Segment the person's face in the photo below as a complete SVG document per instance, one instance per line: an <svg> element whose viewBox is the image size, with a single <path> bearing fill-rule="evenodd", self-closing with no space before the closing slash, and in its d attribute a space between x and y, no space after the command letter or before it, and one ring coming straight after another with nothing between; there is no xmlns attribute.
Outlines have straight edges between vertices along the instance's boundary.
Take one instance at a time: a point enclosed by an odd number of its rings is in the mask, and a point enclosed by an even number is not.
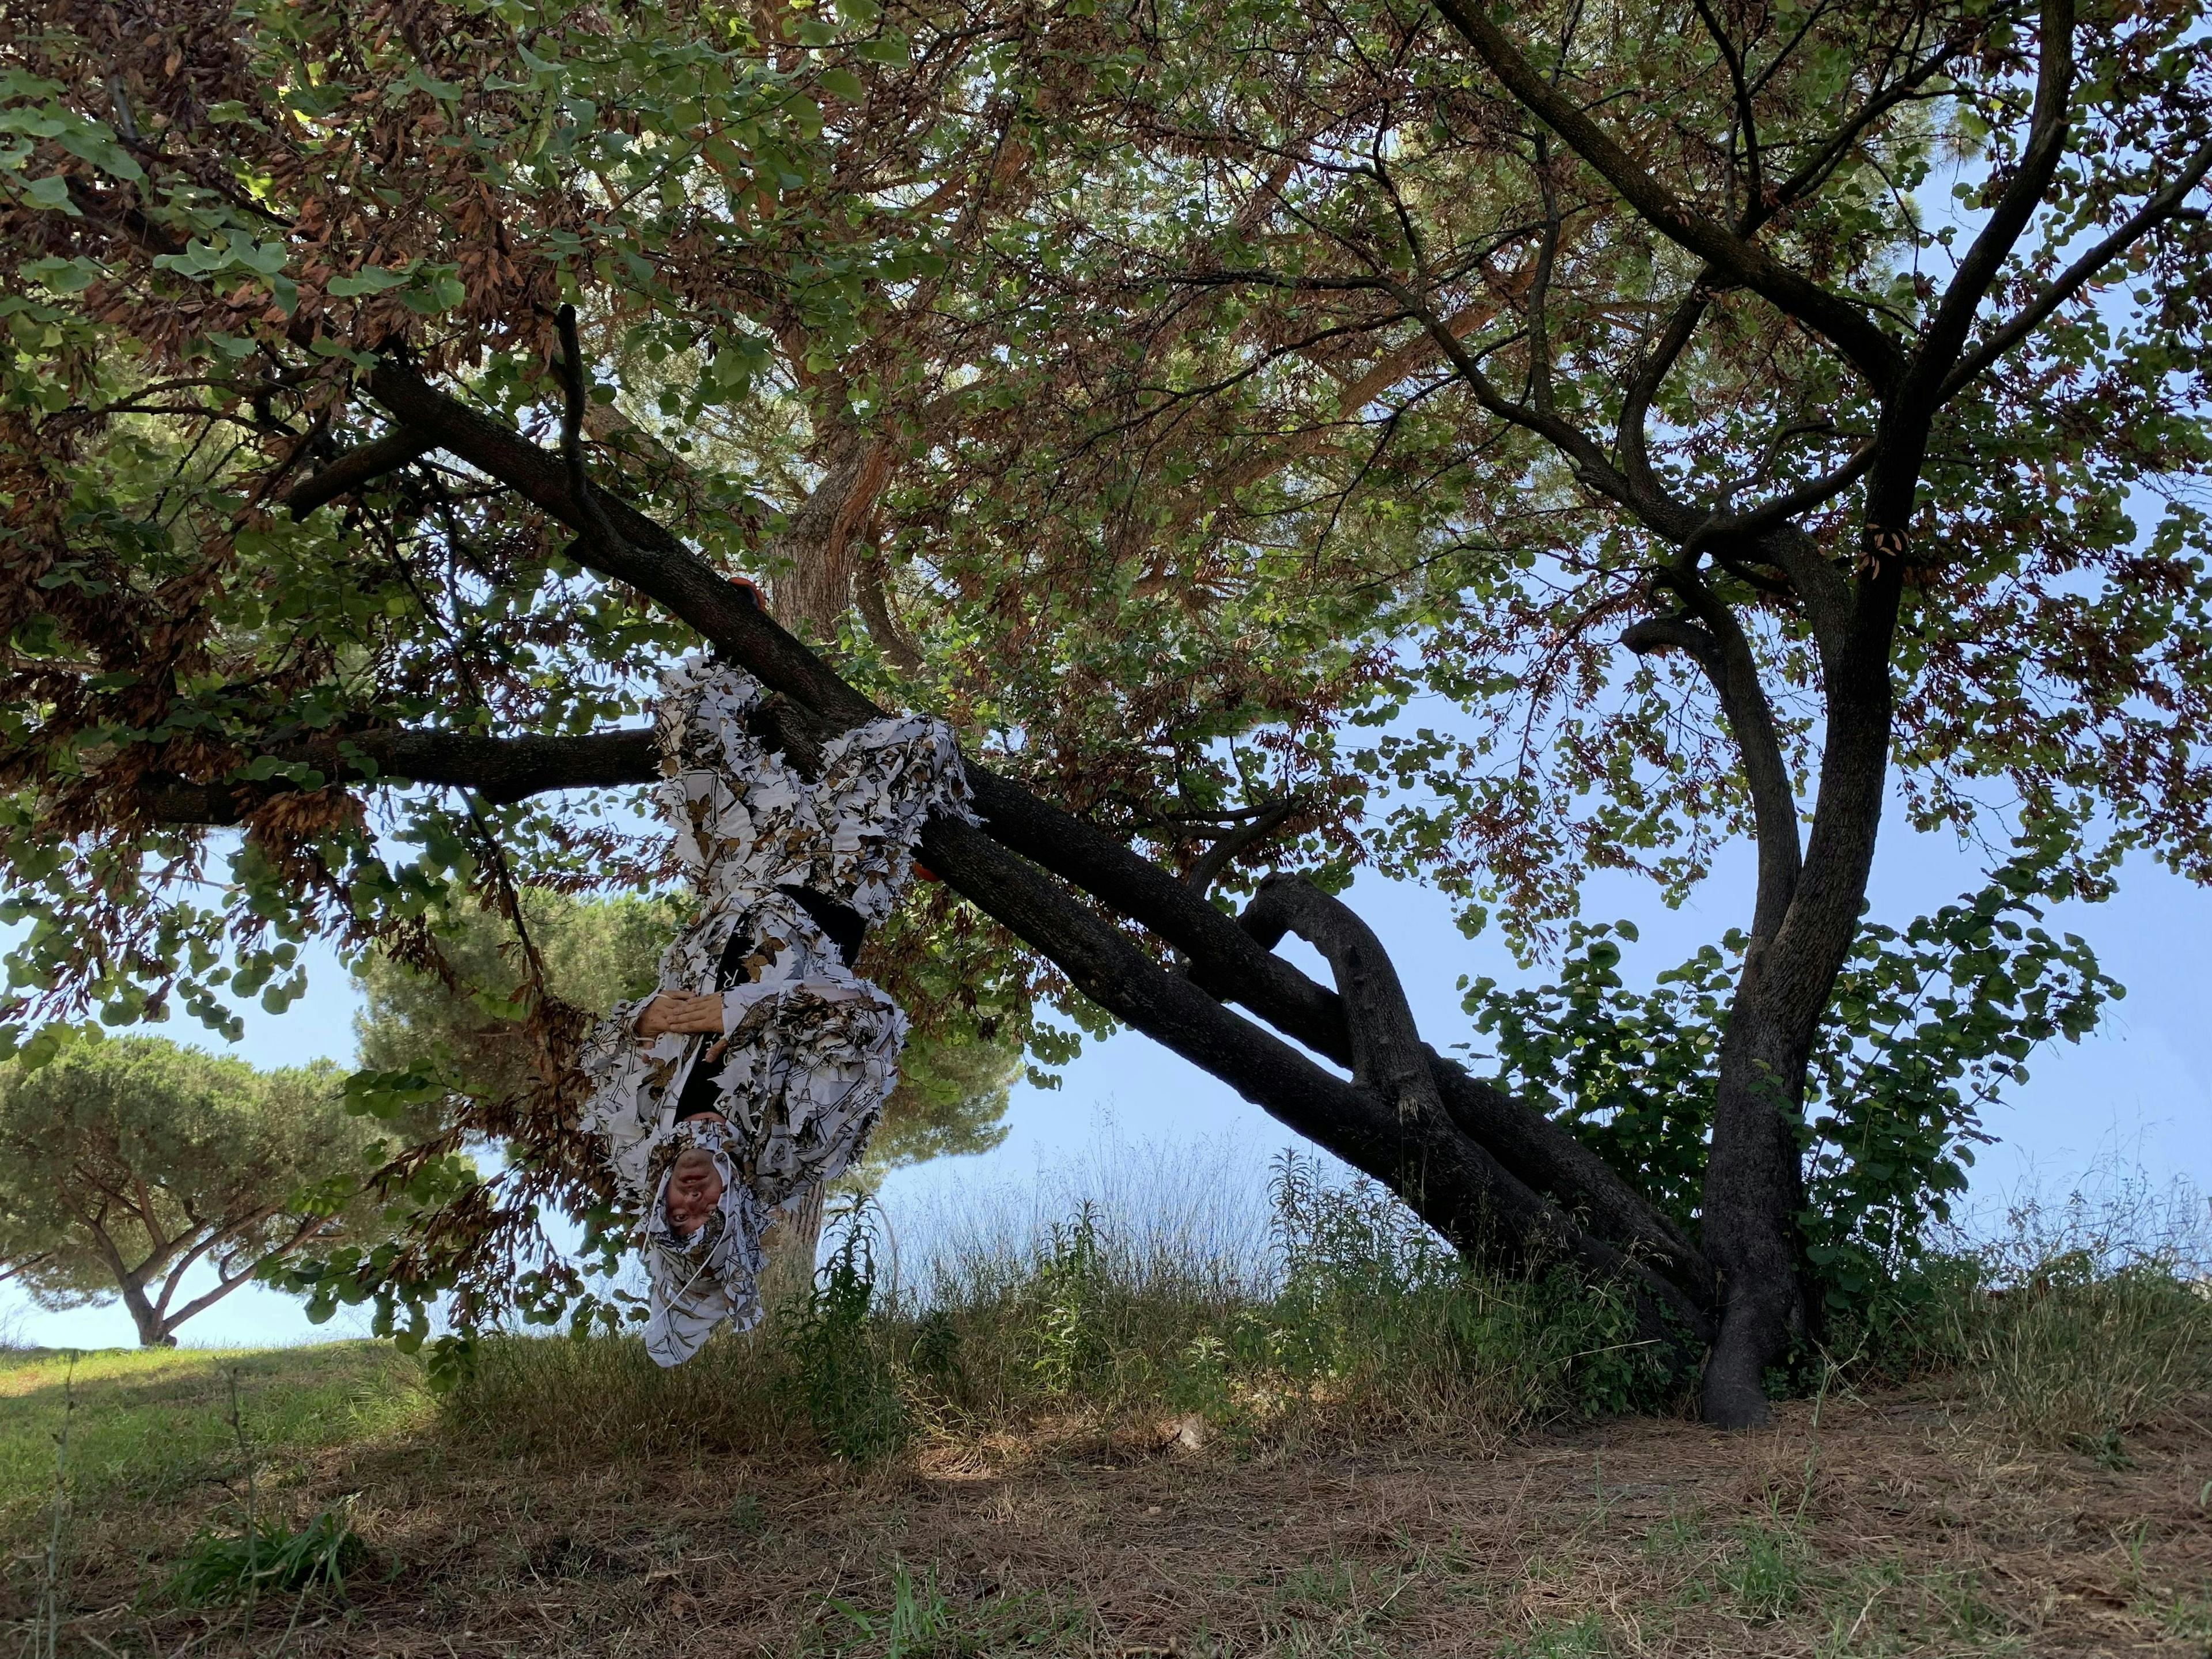
<svg viewBox="0 0 2212 1659"><path fill-rule="evenodd" d="M681 1153L672 1168L666 1194L665 1210L671 1224L677 1231L687 1237L697 1231L718 1205L723 1191L723 1182L713 1157L696 1146Z"/></svg>

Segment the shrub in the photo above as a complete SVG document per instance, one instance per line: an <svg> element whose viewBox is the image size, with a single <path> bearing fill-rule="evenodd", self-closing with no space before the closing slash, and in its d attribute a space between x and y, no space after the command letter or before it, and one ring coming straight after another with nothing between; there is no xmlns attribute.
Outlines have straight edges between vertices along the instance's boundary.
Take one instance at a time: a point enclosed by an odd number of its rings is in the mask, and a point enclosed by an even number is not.
<svg viewBox="0 0 2212 1659"><path fill-rule="evenodd" d="M824 1449L839 1460L867 1466L903 1449L910 1431L907 1410L890 1366L881 1351L876 1328L877 1273L872 1199L855 1199L835 1224L840 1237L806 1301L789 1316L781 1337L792 1369L783 1385L799 1399Z"/></svg>
<svg viewBox="0 0 2212 1659"><path fill-rule="evenodd" d="M204 1529L196 1535L166 1588L170 1598L189 1607L243 1601L252 1595L302 1592L322 1586L343 1595L345 1576L366 1556L367 1548L345 1516L335 1510L325 1510L295 1532L264 1517L231 1534Z"/></svg>

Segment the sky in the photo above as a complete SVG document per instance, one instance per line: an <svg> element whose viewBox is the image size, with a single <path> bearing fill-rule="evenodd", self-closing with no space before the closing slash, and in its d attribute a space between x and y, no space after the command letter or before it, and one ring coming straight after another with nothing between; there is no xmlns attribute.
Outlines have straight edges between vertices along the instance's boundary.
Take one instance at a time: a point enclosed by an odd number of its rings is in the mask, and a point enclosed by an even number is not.
<svg viewBox="0 0 2212 1659"><path fill-rule="evenodd" d="M2212 1010L2206 1006L2203 950L2212 937L2212 893L2142 860L2129 865L2112 900L2051 906L2045 926L2084 935L2128 992L2082 1043L2047 1048L2032 1059L2032 1079L1986 1117L2001 1144L1984 1149L1973 1174L1972 1200L1988 1208L2026 1190L2057 1195L2091 1170L2140 1170L2161 1184L2177 1176L2212 1192ZM1103 1154L1258 1182L1268 1157L1297 1139L1233 1091L1141 1036L1127 1032L1087 1048L1052 1091L1020 1085L1011 1105L1006 1140L994 1152L895 1172L881 1194L893 1220L1037 1188L1066 1190L1072 1169L1097 1170ZM1428 889L1368 875L1347 896L1392 953L1425 1036L1442 1049L1470 1038L1456 984L1462 975L1537 983L1544 974L1518 969L1494 930L1470 942L1460 934L1446 902ZM1622 972L1644 981L1748 919L1753 864L1747 844L1726 848L1709 878L1675 911L1658 904L1649 886L1626 875L1601 874L1583 889L1586 921L1632 920L1642 935ZM1885 830L1871 893L1874 918L1899 926L1981 884L1984 860L1942 836L1914 836L1894 815ZM238 1054L264 1067L328 1056L350 1066L356 993L327 953L311 962L309 992L282 1017L252 1012ZM179 1340L198 1346L258 1346L364 1334L357 1315L311 1327L296 1300L249 1285L185 1326ZM136 1338L119 1306L40 1311L11 1287L0 1286L0 1338L55 1346L129 1346ZM1283 951L1324 980L1320 957L1293 939Z"/></svg>

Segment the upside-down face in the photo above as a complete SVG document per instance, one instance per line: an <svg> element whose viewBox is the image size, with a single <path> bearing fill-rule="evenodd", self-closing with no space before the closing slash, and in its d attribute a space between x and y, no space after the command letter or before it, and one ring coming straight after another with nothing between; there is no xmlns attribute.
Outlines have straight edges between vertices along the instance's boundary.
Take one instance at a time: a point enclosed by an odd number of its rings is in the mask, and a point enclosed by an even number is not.
<svg viewBox="0 0 2212 1659"><path fill-rule="evenodd" d="M697 1232L719 1204L725 1187L714 1157L696 1146L684 1152L676 1160L669 1176L665 1203L667 1219L675 1231L687 1237Z"/></svg>

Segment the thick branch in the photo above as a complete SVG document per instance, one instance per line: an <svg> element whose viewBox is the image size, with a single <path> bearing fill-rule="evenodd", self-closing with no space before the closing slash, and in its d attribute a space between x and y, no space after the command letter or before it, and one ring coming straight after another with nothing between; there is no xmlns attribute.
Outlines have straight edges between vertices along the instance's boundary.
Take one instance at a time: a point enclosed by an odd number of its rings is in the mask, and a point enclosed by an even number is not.
<svg viewBox="0 0 2212 1659"><path fill-rule="evenodd" d="M1717 693L1736 748L1753 806L1759 869L1752 934L1759 940L1771 940L1781 926L1802 869L1801 830L1793 787L1780 739L1749 643L1731 612L1692 578L1682 583L1698 611L1698 618L1653 618L1637 623L1624 633L1621 642L1639 653L1670 649L1683 651L1700 665Z"/></svg>
<svg viewBox="0 0 2212 1659"><path fill-rule="evenodd" d="M302 519L329 502L410 464L435 447L434 441L424 434L404 427L349 451L287 493L282 502L294 518Z"/></svg>
<svg viewBox="0 0 2212 1659"><path fill-rule="evenodd" d="M592 516L602 518L613 539L576 550L593 568L659 601L775 689L844 726L862 724L883 713L758 608L746 590L734 586L668 531L613 495L596 490L589 505L577 501L564 462L502 423L439 392L408 366L384 359L368 378L367 389L401 422L431 438L436 446L513 489L538 508L586 535Z"/></svg>
<svg viewBox="0 0 2212 1659"><path fill-rule="evenodd" d="M2051 183L2064 153L2074 64L2073 36L2075 16L2073 0L2043 0L2038 82L2027 143L2016 168L1983 228L1975 238L1932 317L1888 415L1907 424L1924 422L1937 405L1941 388L1958 362L1979 306ZM1887 514L1874 520L1880 526L1903 526L1903 518Z"/></svg>
<svg viewBox="0 0 2212 1659"><path fill-rule="evenodd" d="M1061 952L1065 931L1106 925L1032 874L1030 896L1018 904L1000 884L1011 861L993 839L1036 860L1183 951L1194 966L1190 981L1176 981L1202 999L1236 1000L1298 1041L1337 1060L1349 1057L1349 1042L1336 996L1250 940L1231 920L1172 877L1103 834L977 765L968 770L990 838L940 824L932 831L945 839L928 861L959 890L1075 977ZM867 721L881 712L667 532L617 498L599 492L597 504L617 532L618 546L578 544L577 558L656 599L793 703L830 732ZM1565 1129L1440 1059L1434 1059L1446 1108L1530 1185L1591 1216L1613 1237L1690 1267L1685 1279L1696 1279L1703 1265L1686 1240ZM439 447L505 483L550 515L582 528L563 464L518 433L431 387L409 368L386 362L371 378L368 389L400 420L434 435ZM1141 1030L1188 1053L1142 1017L1121 1014ZM1228 1073L1193 1054L1200 1065L1231 1082Z"/></svg>
<svg viewBox="0 0 2212 1659"><path fill-rule="evenodd" d="M272 751L287 763L309 767L327 783L422 783L470 788L497 805L554 789L615 787L651 781L657 774L657 755L650 730L619 730L569 737L529 735L503 738L438 730L388 729L318 739ZM306 787L295 779L194 782L179 778L149 782L140 793L149 816L169 823L235 825L274 796Z"/></svg>
<svg viewBox="0 0 2212 1659"><path fill-rule="evenodd" d="M1297 933L1330 961L1351 1039L1353 1079L1391 1103L1403 1121L1440 1124L1446 1121L1438 1091L1422 1054L1422 1042L1398 976L1379 939L1353 912L1300 877L1273 875L1263 880L1242 920L1243 929L1264 948L1271 948L1287 932Z"/></svg>
<svg viewBox="0 0 2212 1659"><path fill-rule="evenodd" d="M1262 945L1271 946L1286 932L1296 932L1329 959L1351 1030L1354 1081L1391 1107L1411 1144L1425 1148L1455 1143L1461 1160L1480 1171L1487 1237L1486 1255L1522 1269L1550 1259L1571 1258L1598 1276L1624 1279L1639 1294L1700 1332L1705 1328L1702 1297L1695 1303L1675 1284L1584 1231L1553 1204L1521 1182L1450 1121L1397 975L1377 937L1348 908L1299 878L1273 877L1264 883L1243 916L1243 927ZM1401 1191L1421 1190L1410 1181Z"/></svg>
<svg viewBox="0 0 2212 1659"><path fill-rule="evenodd" d="M2175 216L2212 169L2212 142L2197 149L2172 179L2148 199L2136 213L2096 243L1972 351L1966 354L1947 375L1936 396L1939 403L1949 398L2031 335L2050 315L2092 282L2111 263L2160 224Z"/></svg>
<svg viewBox="0 0 2212 1659"><path fill-rule="evenodd" d="M1191 981L1216 997L1237 1002L1312 1050L1340 1064L1350 1064L1352 1048L1340 998L1251 939L1237 922L1169 874L1108 836L997 775L971 765L969 774L991 836L1154 933L1191 960ZM1682 1283L1705 1283L1711 1275L1694 1246L1565 1128L1431 1050L1428 1054L1446 1109L1462 1129L1494 1153L1519 1180L1557 1200L1602 1236L1666 1264Z"/></svg>
<svg viewBox="0 0 2212 1659"><path fill-rule="evenodd" d="M164 1271L161 1291L153 1304L154 1313L166 1333L185 1316L173 1321L168 1316L169 1304L193 1265L218 1247L238 1229L252 1226L275 1212L271 1206L250 1217L233 1224L211 1228Z"/></svg>
<svg viewBox="0 0 2212 1659"><path fill-rule="evenodd" d="M1437 8L1514 97L1560 135L1647 223L1835 344L1876 392L1887 393L1899 380L1905 363L1900 351L1859 306L1821 287L1718 222L1690 210L1641 167L1604 129L1534 68L1480 5L1468 0L1436 0Z"/></svg>
<svg viewBox="0 0 2212 1659"><path fill-rule="evenodd" d="M220 1274L218 1285L187 1304L162 1322L165 1335L225 1297L254 1276L268 1262L277 1260L303 1243L325 1224L323 1218L314 1218L305 1221L289 1237L255 1260L246 1269L234 1274Z"/></svg>

